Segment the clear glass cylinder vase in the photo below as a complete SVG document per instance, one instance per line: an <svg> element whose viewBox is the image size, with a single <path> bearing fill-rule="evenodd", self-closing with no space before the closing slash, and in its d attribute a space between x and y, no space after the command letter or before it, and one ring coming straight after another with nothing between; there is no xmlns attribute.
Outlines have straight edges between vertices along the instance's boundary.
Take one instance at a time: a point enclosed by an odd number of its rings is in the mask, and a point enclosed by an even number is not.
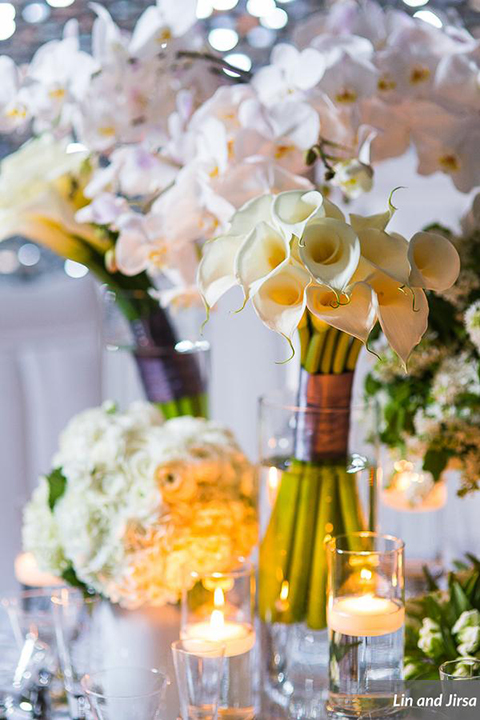
<svg viewBox="0 0 480 720"><path fill-rule="evenodd" d="M323 705L328 693L328 635L326 622L327 542L335 535L376 529L377 482L376 443L377 413L374 405L351 405L351 376L315 376L322 386L319 393L308 393L307 402L297 402L302 393L280 392L261 398L259 410L260 452L259 515L260 522L259 599L264 685L271 699L289 709L291 718L322 717Z"/></svg>
<svg viewBox="0 0 480 720"><path fill-rule="evenodd" d="M198 339L202 321L196 311L181 313L174 316L162 306L151 290L121 290L104 287L102 293L103 315L103 341L107 349L114 352L128 352L134 360L135 369L147 400L159 405L166 419L182 415L204 416L208 415L208 385L210 370L210 347L208 342Z"/></svg>

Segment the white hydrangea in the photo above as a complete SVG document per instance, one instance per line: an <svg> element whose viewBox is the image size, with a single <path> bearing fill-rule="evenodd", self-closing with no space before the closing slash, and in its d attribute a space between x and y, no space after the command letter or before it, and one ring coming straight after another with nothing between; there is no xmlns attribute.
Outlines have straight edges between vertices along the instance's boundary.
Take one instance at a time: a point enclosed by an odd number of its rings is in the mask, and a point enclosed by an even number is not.
<svg viewBox="0 0 480 720"><path fill-rule="evenodd" d="M35 554L41 568L59 575L70 565L80 580L102 594L129 607L177 600L186 569L213 570L227 566L239 555L248 554L255 543L256 531L253 472L230 432L218 424L201 418L182 417L163 422L160 413L147 403L136 403L122 414L109 404L86 411L73 418L61 436L53 467L61 469L66 481L66 490L51 512L48 504L49 490L46 478L42 479L25 511L24 522L24 547Z"/></svg>
<svg viewBox="0 0 480 720"><path fill-rule="evenodd" d="M477 300L467 308L464 317L465 326L471 341L479 353L480 351L480 300Z"/></svg>
<svg viewBox="0 0 480 720"><path fill-rule="evenodd" d="M434 379L431 391L431 395L435 402L444 408L452 405L455 401L458 395L466 392L474 394L480 395L480 382L477 370L477 363L472 361L471 355L467 352L463 352L458 356L448 357L444 359Z"/></svg>

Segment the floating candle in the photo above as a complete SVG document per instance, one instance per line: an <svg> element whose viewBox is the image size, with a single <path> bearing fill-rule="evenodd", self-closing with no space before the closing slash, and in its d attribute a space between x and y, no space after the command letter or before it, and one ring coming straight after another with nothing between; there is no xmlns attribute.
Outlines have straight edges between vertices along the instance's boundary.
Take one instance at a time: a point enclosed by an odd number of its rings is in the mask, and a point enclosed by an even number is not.
<svg viewBox="0 0 480 720"><path fill-rule="evenodd" d="M225 649L225 657L232 657L249 652L253 647L255 643L255 632L253 628L250 624L226 620L221 610L215 609L212 613L209 621L201 621L187 625L181 633L181 638L185 643L188 650L188 640L202 641L206 641L206 650L208 650L208 643L221 643ZM198 649L197 641L194 646Z"/></svg>
<svg viewBox="0 0 480 720"><path fill-rule="evenodd" d="M331 630L346 635L368 637L380 636L398 631L404 625L405 617L405 608L393 600L376 596L372 594L364 594L362 595L353 595L341 596L334 600L328 612L328 625Z"/></svg>

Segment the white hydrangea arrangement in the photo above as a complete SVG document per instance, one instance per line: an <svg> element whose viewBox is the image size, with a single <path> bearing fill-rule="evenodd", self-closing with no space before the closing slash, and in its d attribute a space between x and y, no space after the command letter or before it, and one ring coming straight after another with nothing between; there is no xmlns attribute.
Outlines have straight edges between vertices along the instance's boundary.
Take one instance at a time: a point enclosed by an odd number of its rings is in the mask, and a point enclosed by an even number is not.
<svg viewBox="0 0 480 720"><path fill-rule="evenodd" d="M239 556L248 556L257 540L253 469L230 432L218 424L201 418L181 417L163 422L161 415L151 404L135 403L125 412L120 412L111 404L85 411L73 418L60 437L59 449L53 460L54 472L42 478L24 512L23 536L25 549L34 553L41 569L89 587L114 602L128 608L177 602L186 574L191 571L209 572L228 569Z"/></svg>
<svg viewBox="0 0 480 720"><path fill-rule="evenodd" d="M382 439L397 463L406 460L412 463L431 480L438 481L447 467L455 467L461 471L461 486L459 491L462 495L479 487L480 475L480 284L478 273L478 260L480 249L480 195L473 200L472 208L462 222L463 232L455 238L446 228L435 228L452 240L462 258L462 267L456 285L434 296L429 294L429 328L409 363L407 377L400 362L380 338L373 346L380 358L366 380L366 395L377 397L383 409Z"/></svg>

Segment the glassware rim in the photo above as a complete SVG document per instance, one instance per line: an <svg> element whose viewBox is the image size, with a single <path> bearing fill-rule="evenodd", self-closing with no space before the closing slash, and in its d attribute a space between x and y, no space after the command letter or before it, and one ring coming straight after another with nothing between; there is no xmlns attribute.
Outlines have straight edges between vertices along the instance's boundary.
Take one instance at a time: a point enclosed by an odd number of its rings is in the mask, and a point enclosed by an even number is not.
<svg viewBox="0 0 480 720"><path fill-rule="evenodd" d="M196 579L197 582L207 578L221 579L228 578L232 578L235 580L246 577L251 576L255 573L255 566L253 562L243 557L238 557L237 559L238 563L232 571L224 571L202 572L192 571L188 573L188 577Z"/></svg>
<svg viewBox="0 0 480 720"><path fill-rule="evenodd" d="M369 556L374 555L380 556L396 554L403 551L405 547L404 541L394 535L375 532L373 531L359 531L361 532L343 533L332 538L328 541L326 547L330 554L346 555ZM363 538L373 537L393 542L395 546L388 550L357 550L341 549L336 546L337 540L353 537Z"/></svg>
<svg viewBox="0 0 480 720"><path fill-rule="evenodd" d="M445 672L444 668L451 665L461 663L473 666L477 666L480 671L480 659L470 658L461 656L453 660L446 661L440 665L439 670L440 676L445 676L445 679L454 680L454 681L459 680L465 681L472 680L480 680L480 675L472 676L456 676L449 672Z"/></svg>
<svg viewBox="0 0 480 720"><path fill-rule="evenodd" d="M372 410L379 407L377 398L371 398L358 401L352 403L346 407L341 407L333 405L322 406L318 405L312 405L302 406L295 402L288 402L289 396L294 398L296 391L293 389L278 388L263 394L258 397L258 406L261 414L263 408L283 410L293 413L299 413L326 414L333 413L338 414L342 413L346 414L367 409Z"/></svg>
<svg viewBox="0 0 480 720"><path fill-rule="evenodd" d="M171 643L170 645L172 653L178 653L178 654L190 657L201 657L207 659L222 659L225 657L226 649L226 644L220 641L215 641L191 638L185 639L179 638ZM208 648L198 653L191 651L180 646L188 642L193 643L198 643Z"/></svg>
<svg viewBox="0 0 480 720"><path fill-rule="evenodd" d="M133 700L141 698L150 698L162 693L166 687L170 683L168 675L164 672L156 668L149 668L142 666L135 666L129 667L122 666L118 667L106 668L91 673L87 673L81 678L80 683L86 694L92 697L101 698L109 698L115 700ZM87 685L87 680L103 674L115 672L120 670L125 671L142 671L151 675L157 675L160 680L163 680L163 686L158 689L147 693L127 695L108 695L90 690Z"/></svg>
<svg viewBox="0 0 480 720"><path fill-rule="evenodd" d="M89 594L85 595L80 589L72 588L66 588L62 589L59 589L57 594L52 594L51 601L53 605L61 607L79 605L94 605L99 604L102 598L96 594ZM69 597L72 592L73 598ZM68 593L64 593L66 589Z"/></svg>
<svg viewBox="0 0 480 720"><path fill-rule="evenodd" d="M6 594L0 597L0 607L13 607L19 605L24 600L39 598L49 599L51 601L59 594L67 592L84 598L81 588L74 588L66 585L64 586L46 586L42 588L32 588L24 590L20 590L16 593Z"/></svg>

